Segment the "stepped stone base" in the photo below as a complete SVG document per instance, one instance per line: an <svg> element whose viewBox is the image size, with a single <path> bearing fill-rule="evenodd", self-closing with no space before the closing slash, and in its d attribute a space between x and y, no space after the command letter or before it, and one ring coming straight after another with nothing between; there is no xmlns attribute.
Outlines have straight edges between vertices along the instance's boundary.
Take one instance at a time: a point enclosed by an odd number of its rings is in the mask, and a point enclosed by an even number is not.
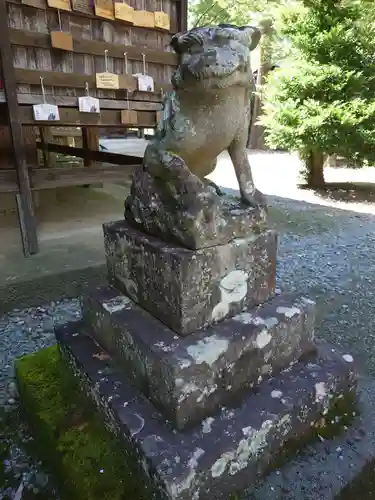
<svg viewBox="0 0 375 500"><path fill-rule="evenodd" d="M246 306L250 308L266 301L275 294L277 235L274 231L265 230L259 233L251 233L246 237L234 239L228 243L195 251L170 244L132 228L125 220L103 225L107 264L110 283L130 297L180 335L187 335L197 330L242 312Z"/></svg>
<svg viewBox="0 0 375 500"><path fill-rule="evenodd" d="M260 383L256 392L247 395L240 406L223 408L213 417L208 418L194 428L178 432L165 422L164 418L147 399L134 389L106 352L88 336L84 332L82 322L77 322L61 326L56 329L56 335L62 354L88 394L92 396L108 425L123 439L124 445L142 469L144 481L152 485L155 500L211 500L226 499L237 490L243 490L251 485L268 470L269 465L286 447L288 441L308 435L313 427L337 403L355 395L356 375L351 356L343 354L324 343L319 343L316 357L308 362L301 361L281 372L277 377Z"/></svg>
<svg viewBox="0 0 375 500"><path fill-rule="evenodd" d="M142 393L149 397L164 415L178 430L211 415L222 405L234 400L245 390L255 386L264 378L270 377L297 360L303 355L315 349L314 332L315 304L307 298L294 295L284 295L273 298L267 303L223 321L218 324L185 337L181 337L118 291L111 287L102 287L84 297L82 309L88 333L111 354Z"/></svg>

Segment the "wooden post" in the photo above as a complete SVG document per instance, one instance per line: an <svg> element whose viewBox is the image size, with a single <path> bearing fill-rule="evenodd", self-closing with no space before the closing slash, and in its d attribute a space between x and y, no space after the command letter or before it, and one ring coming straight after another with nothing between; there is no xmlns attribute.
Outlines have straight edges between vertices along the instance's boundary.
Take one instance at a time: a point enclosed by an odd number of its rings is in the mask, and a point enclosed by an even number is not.
<svg viewBox="0 0 375 500"><path fill-rule="evenodd" d="M139 128L138 131L138 138L143 139L145 139L145 129L143 128Z"/></svg>
<svg viewBox="0 0 375 500"><path fill-rule="evenodd" d="M99 129L94 127L82 127L82 137L83 147L87 153L84 158L84 166L89 167L93 165L93 162L91 158L90 151L99 151Z"/></svg>
<svg viewBox="0 0 375 500"><path fill-rule="evenodd" d="M39 127L40 140L41 140L42 147L43 163L45 167L46 168L53 167L54 163L52 154L48 150L48 144L53 142L53 138L52 127L50 126L48 127Z"/></svg>
<svg viewBox="0 0 375 500"><path fill-rule="evenodd" d="M177 16L178 30L182 32L182 31L186 31L188 27L188 0L180 0L177 4Z"/></svg>
<svg viewBox="0 0 375 500"><path fill-rule="evenodd" d="M30 165L38 165L38 157L37 142L36 138L35 129L33 126L23 126L22 128L25 146L26 162Z"/></svg>
<svg viewBox="0 0 375 500"><path fill-rule="evenodd" d="M25 256L37 253L39 250L37 234L37 227L26 157L25 145L21 121L20 121L17 97L17 90L13 64L13 53L10 41L8 27L8 15L5 0L0 0L0 59L2 70L2 77L5 93L7 105L7 111L12 142L15 166L17 171L19 192L18 202L19 206L19 220L23 246Z"/></svg>

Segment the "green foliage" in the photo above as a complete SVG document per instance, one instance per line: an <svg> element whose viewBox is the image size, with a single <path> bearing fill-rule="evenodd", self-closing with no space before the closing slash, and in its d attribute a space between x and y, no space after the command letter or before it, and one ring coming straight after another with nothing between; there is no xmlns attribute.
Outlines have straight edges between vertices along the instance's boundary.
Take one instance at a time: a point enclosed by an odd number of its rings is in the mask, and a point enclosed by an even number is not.
<svg viewBox="0 0 375 500"><path fill-rule="evenodd" d="M264 92L264 115L261 120L267 131L269 145L274 148L279 147L297 151L303 154L310 151L319 151L329 154L340 154L348 158L375 160L375 47L374 28L367 14L367 2L336 0L304 0L282 12L280 25L282 35L288 38L291 44L293 56L284 62L281 68L269 76Z"/></svg>
<svg viewBox="0 0 375 500"><path fill-rule="evenodd" d="M189 5L189 18L191 26L197 26L212 25L222 23L229 23L239 25L244 25L252 21L254 11L257 11L263 2L263 0L250 4L247 0L241 0L237 1L229 0L199 0Z"/></svg>
<svg viewBox="0 0 375 500"><path fill-rule="evenodd" d="M222 23L230 23L240 26L252 23L257 23L264 19L272 19L275 12L281 4L288 3L293 3L297 0L254 0L250 2L247 0L195 0L189 2L189 20L191 27L197 26L212 25Z"/></svg>
<svg viewBox="0 0 375 500"><path fill-rule="evenodd" d="M284 5L293 5L300 0L255 0L251 2L247 0L193 0L189 2L189 27L212 25L223 23L227 23L241 26L251 24L260 26L263 32L262 45L262 60L268 64L272 64L277 62L284 57L285 51L285 47L283 41L273 27L274 22L279 16L280 7Z"/></svg>
<svg viewBox="0 0 375 500"><path fill-rule="evenodd" d="M37 447L41 457L58 480L62 488L63 498L82 500L123 500L143 498L140 488L127 465L127 460L121 445L105 428L91 403L81 392L74 378L60 358L57 347L52 347L19 359L16 364L16 370L26 415L32 424L37 442Z"/></svg>

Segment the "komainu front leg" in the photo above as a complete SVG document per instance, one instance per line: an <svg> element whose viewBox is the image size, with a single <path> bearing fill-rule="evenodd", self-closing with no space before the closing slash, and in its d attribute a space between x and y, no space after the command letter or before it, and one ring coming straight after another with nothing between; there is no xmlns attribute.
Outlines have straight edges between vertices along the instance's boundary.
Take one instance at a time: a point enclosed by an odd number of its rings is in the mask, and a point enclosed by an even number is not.
<svg viewBox="0 0 375 500"><path fill-rule="evenodd" d="M160 144L155 145L151 143L146 149L143 161L143 167L153 178L158 179L164 183L163 191L170 190L173 196L181 195L175 199L183 203L183 198L189 198L204 188L203 182L191 172L183 159L179 155L160 146Z"/></svg>
<svg viewBox="0 0 375 500"><path fill-rule="evenodd" d="M203 179L203 182L208 186L214 189L214 190L218 196L223 196L224 194L224 193L221 189L214 181L207 179Z"/></svg>
<svg viewBox="0 0 375 500"><path fill-rule="evenodd" d="M267 205L265 196L255 187L249 162L246 149L246 137L245 140L234 140L228 149L235 171L239 185L240 192L242 201L248 205L259 208L266 208Z"/></svg>

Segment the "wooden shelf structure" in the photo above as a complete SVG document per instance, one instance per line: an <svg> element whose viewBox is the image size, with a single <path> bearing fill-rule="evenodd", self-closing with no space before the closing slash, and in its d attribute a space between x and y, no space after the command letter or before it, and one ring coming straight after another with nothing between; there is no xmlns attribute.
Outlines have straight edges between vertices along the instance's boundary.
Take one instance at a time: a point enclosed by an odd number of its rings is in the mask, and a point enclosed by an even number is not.
<svg viewBox="0 0 375 500"><path fill-rule="evenodd" d="M128 127L142 130L156 127L163 94L171 88L170 81L177 59L169 45L172 34L187 29L187 0L125 0L134 11L163 12L169 16L170 28L146 27L117 18L111 19L96 15L101 7L114 11L114 0L0 0L0 193L15 193L24 252L27 257L38 252L37 225L33 201L33 190L103 182L122 182L141 162L142 158L99 151L99 134L111 135L111 131L122 130L125 138ZM34 119L33 106L44 102L59 106L59 121L38 121ZM121 89L96 89L96 74L105 72L120 75ZM88 87L90 96L100 100L100 113L83 113L79 111L78 98L86 95ZM134 74L145 73L154 79L154 92L142 92L137 89L138 81ZM83 166L65 161L63 167L55 164L52 157L56 154L83 159ZM53 32L60 32L69 39L69 49L57 48L53 39Z"/></svg>

